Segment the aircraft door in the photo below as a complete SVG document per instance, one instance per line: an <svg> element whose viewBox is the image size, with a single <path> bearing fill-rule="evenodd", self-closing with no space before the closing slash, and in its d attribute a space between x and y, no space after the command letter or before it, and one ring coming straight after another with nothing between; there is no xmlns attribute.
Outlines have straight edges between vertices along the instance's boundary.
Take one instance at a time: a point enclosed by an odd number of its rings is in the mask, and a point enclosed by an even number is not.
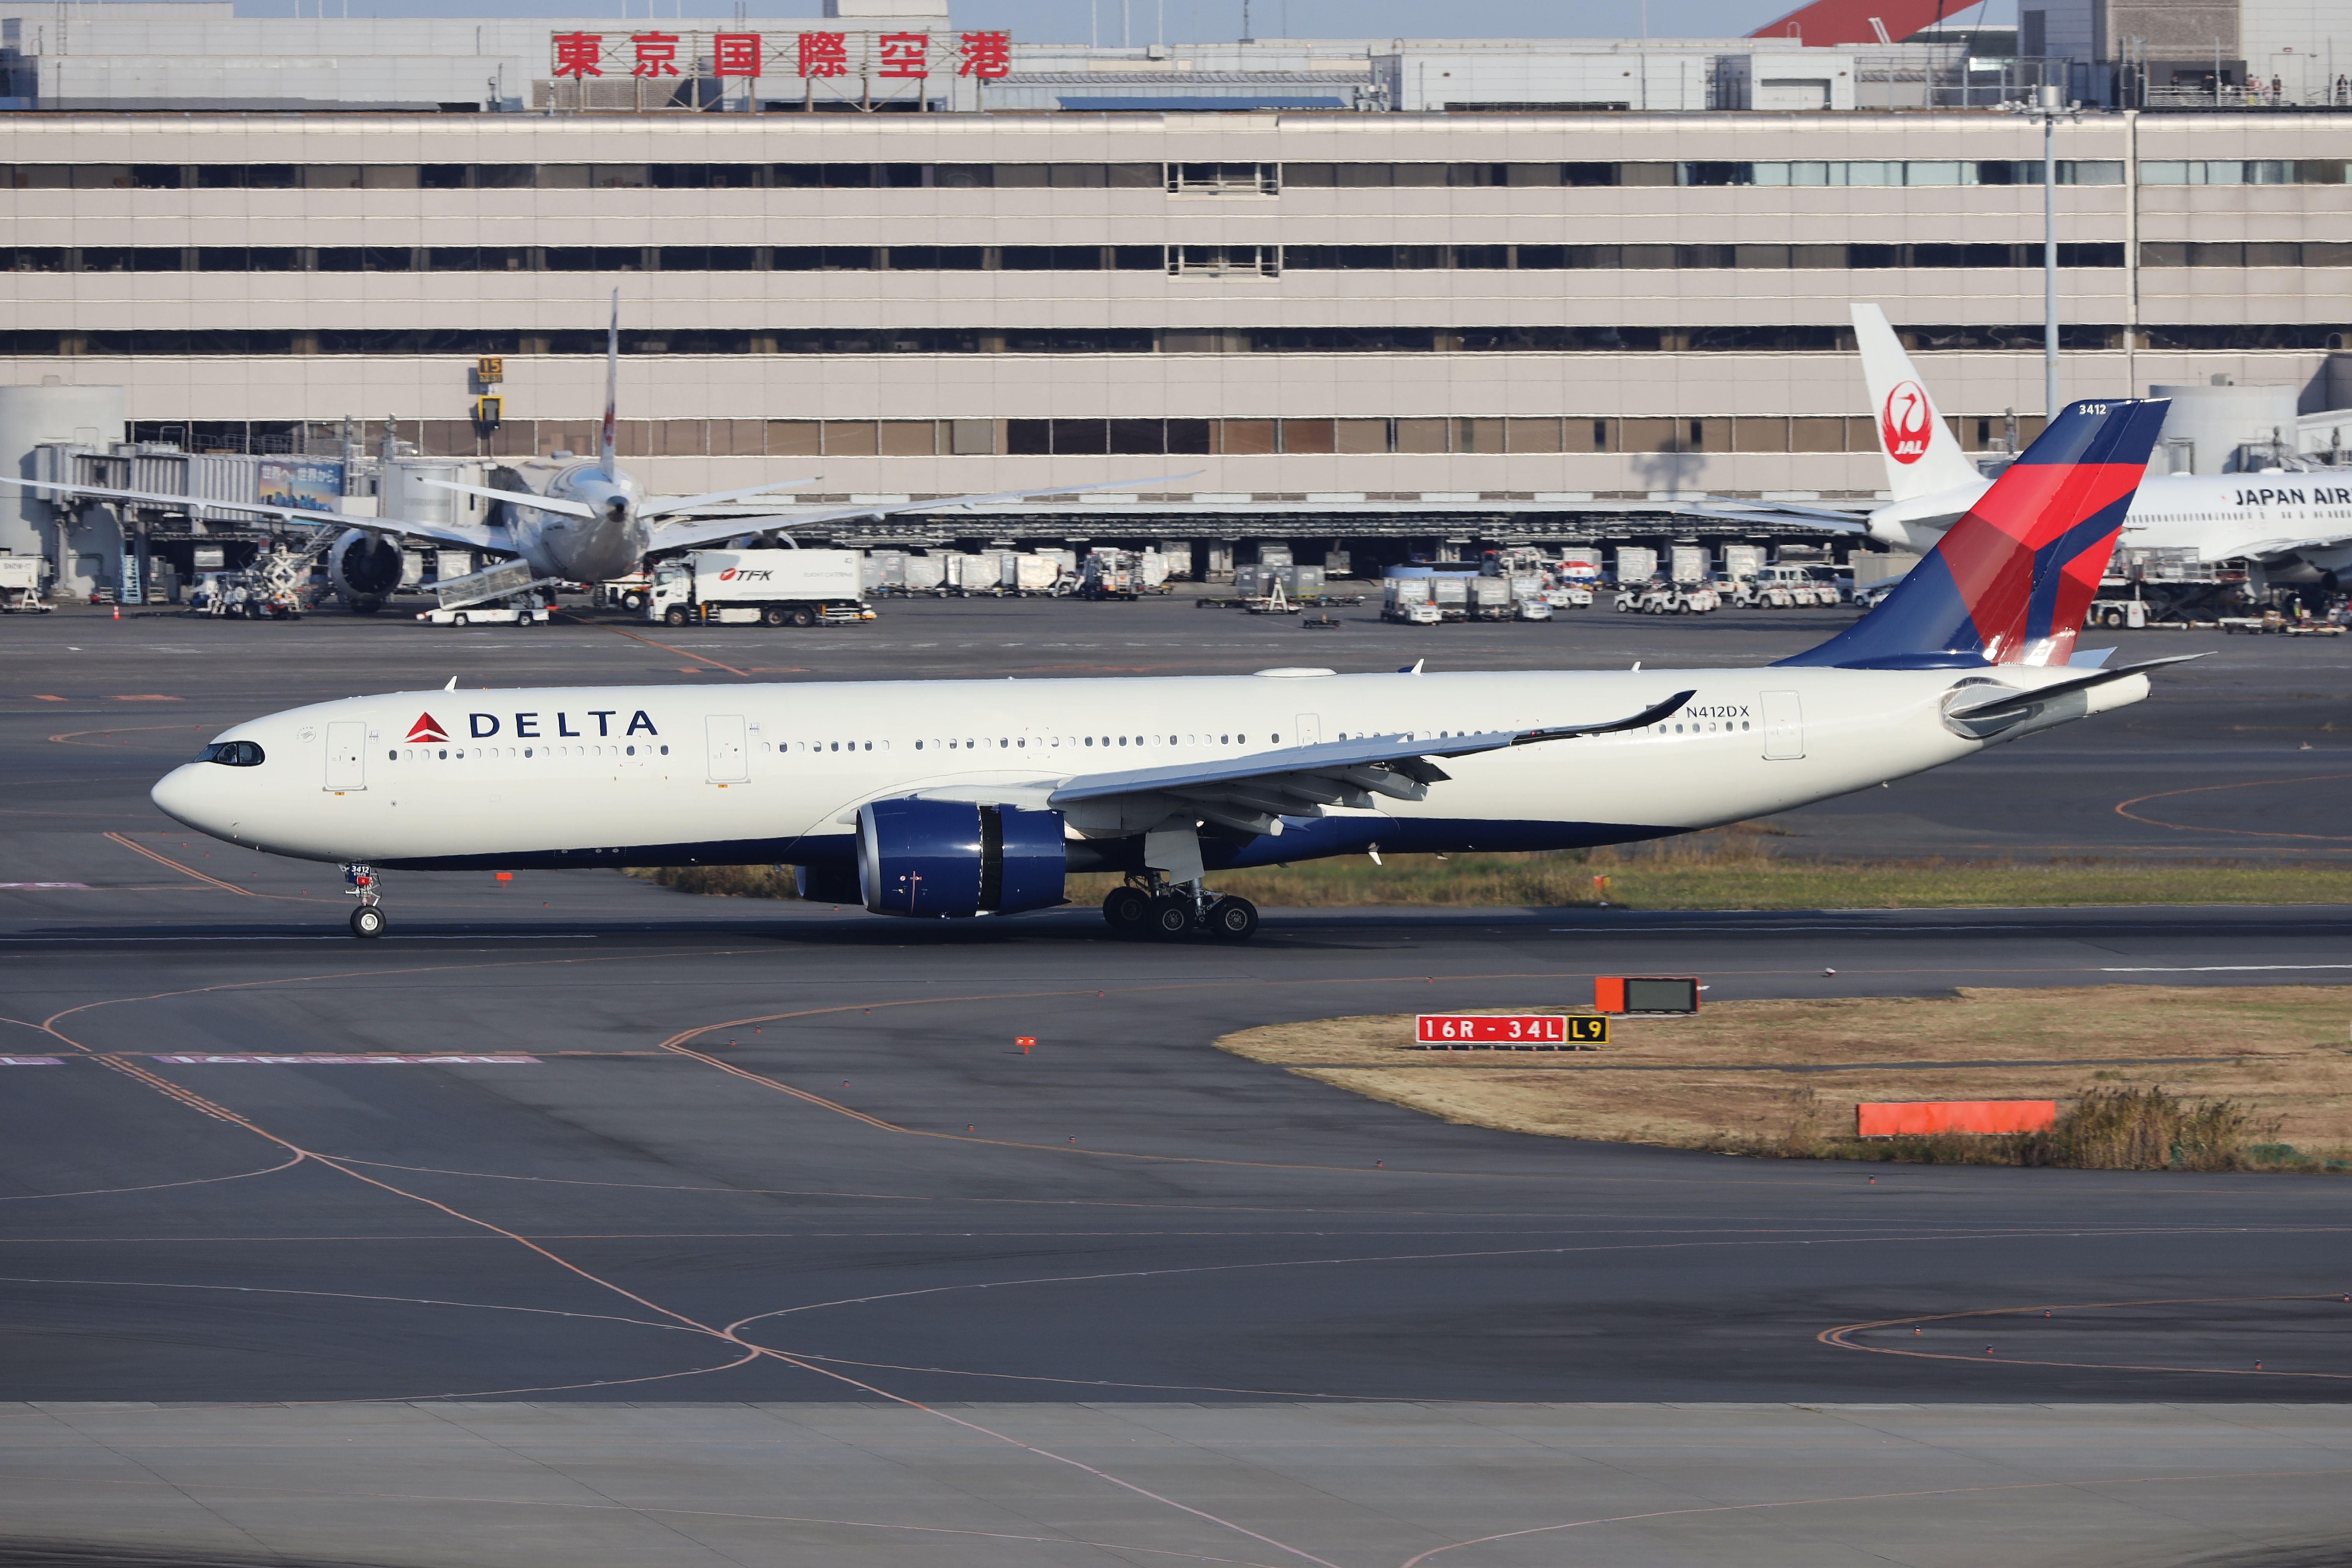
<svg viewBox="0 0 2352 1568"><path fill-rule="evenodd" d="M748 780L746 720L740 715L709 716L706 721L709 781L717 784L739 783Z"/></svg>
<svg viewBox="0 0 2352 1568"><path fill-rule="evenodd" d="M1761 695L1764 727L1764 757L1768 760L1796 760L1804 757L1801 709L1799 693L1792 691L1764 691Z"/></svg>
<svg viewBox="0 0 2352 1568"><path fill-rule="evenodd" d="M1297 745L1313 745L1321 742L1319 715L1312 714L1301 714L1297 716Z"/></svg>
<svg viewBox="0 0 2352 1568"><path fill-rule="evenodd" d="M366 729L365 721L331 721L327 727L327 742L323 789L338 793L364 790L364 754Z"/></svg>

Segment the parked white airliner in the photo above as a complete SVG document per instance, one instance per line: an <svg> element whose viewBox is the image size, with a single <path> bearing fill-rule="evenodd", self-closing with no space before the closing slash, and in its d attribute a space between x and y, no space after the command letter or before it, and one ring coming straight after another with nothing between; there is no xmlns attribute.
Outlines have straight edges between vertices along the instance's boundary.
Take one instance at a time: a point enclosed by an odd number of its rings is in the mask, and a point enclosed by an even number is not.
<svg viewBox="0 0 2352 1568"><path fill-rule="evenodd" d="M1214 869L1361 852L1547 849L1654 838L1786 809L1931 768L2023 734L2141 700L2149 664L2112 669L2073 655L2074 637L2164 415L2160 402L2074 405L1876 610L1824 645L1773 667L1684 671L1349 675L1295 668L1236 678L900 682L400 692L310 705L236 726L153 787L155 804L178 821L241 846L343 865L359 899L354 932L381 932L380 870L781 861L800 867L804 892L890 914L947 918L1059 905L1069 870L1126 871L1104 914L1119 930L1247 937L1258 921L1247 901L1205 890Z"/></svg>
<svg viewBox="0 0 2352 1568"><path fill-rule="evenodd" d="M257 503L204 500L208 509L245 511L310 525L346 525L328 552L331 579L346 602L371 611L402 581L403 555L396 540L450 545L527 562L541 579L583 583L604 582L637 572L650 553L673 552L770 531L912 510L929 511L1164 482L1154 478L808 510L774 516L696 517L725 504L774 495L817 481L801 479L682 497L645 498L640 482L619 466L616 452L619 293L614 291L608 335L605 399L598 457L571 461L550 474L544 490L493 489L437 480L425 481L439 489L505 504L482 523L440 523L384 517L371 518ZM1 483L59 496L185 506L187 496L58 483L0 479Z"/></svg>
<svg viewBox="0 0 2352 1568"><path fill-rule="evenodd" d="M2352 565L2352 474L2273 471L2220 476L2150 475L2143 483L2126 519L2122 547L2193 552L2195 561L2210 563L2252 559L2273 581L2312 580ZM1868 515L1868 532L1897 548L1925 552L1987 491L1990 483L1967 456L1878 305L1854 304L1852 312L1892 499Z"/></svg>

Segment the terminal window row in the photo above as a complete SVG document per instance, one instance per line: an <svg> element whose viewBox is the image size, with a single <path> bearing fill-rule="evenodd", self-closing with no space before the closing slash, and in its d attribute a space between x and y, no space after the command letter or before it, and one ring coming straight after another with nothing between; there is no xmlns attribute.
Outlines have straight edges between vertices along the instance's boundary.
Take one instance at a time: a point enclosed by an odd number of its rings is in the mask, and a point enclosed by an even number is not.
<svg viewBox="0 0 2352 1568"><path fill-rule="evenodd" d="M1927 160L1428 163L340 163L197 164L26 163L0 166L0 183L20 189L377 189L389 190L647 189L1128 189L1206 196L1266 196L1286 189L1675 186L1916 187L2032 185L2043 177L2041 160ZM2147 161L2140 164L2142 184L2343 184L2351 163L2324 159ZM2126 170L2120 160L2061 160L2057 169L2060 184L2120 184Z"/></svg>
<svg viewBox="0 0 2352 1568"><path fill-rule="evenodd" d="M2042 265L2038 243L1774 245L1315 245L661 247L0 247L0 269L22 273L218 272L731 272L1145 271L1185 279L1275 277L1286 271L2026 268ZM2144 266L2352 266L2352 244L2324 242L2187 244L2151 242L2141 247ZM2126 258L2122 242L2068 242L2058 247L2062 268L2122 268Z"/></svg>
<svg viewBox="0 0 2352 1568"><path fill-rule="evenodd" d="M1853 353L1851 329L1828 325L1770 326L1568 326L1053 329L883 329L818 331L624 331L621 350L628 355L737 355L834 356L1003 354L1150 356L1159 354L1506 353ZM388 357L602 355L605 332L580 330L539 333L462 329L109 331L46 328L0 331L0 353L26 357L369 355ZM2137 348L2183 352L2332 351L2352 346L2352 326L2269 323L2140 325ZM1906 327L1900 335L1914 352L2041 351L2043 329L2038 325ZM2071 352L2119 351L2126 346L2126 329L2116 324L2062 324L2061 346Z"/></svg>
<svg viewBox="0 0 2352 1568"><path fill-rule="evenodd" d="M1877 452L1877 434L1870 416L1634 417L1556 416L1182 419L979 419L817 421L745 418L622 420L615 430L622 457L936 457L1002 455L1200 456L1444 454L1608 454L1654 452ZM519 458L593 449L598 433L593 420L508 420L486 437L464 420L401 420L397 433L425 456ZM331 451L333 427L267 421L139 421L131 426L131 440L202 452ZM1950 424L1969 449L1988 451L2007 437L2007 416L1954 417ZM2020 440L2039 433L2039 416L2019 416Z"/></svg>

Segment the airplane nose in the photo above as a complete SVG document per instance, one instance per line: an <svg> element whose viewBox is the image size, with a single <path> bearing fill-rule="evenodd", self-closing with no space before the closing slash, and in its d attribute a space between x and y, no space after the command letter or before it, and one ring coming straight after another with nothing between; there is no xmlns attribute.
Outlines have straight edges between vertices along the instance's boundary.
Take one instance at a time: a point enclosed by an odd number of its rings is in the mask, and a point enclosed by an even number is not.
<svg viewBox="0 0 2352 1568"><path fill-rule="evenodd" d="M215 792L208 787L207 772L216 773L220 770L205 763L191 763L179 766L163 777L151 790L151 800L158 808L175 820L202 832L217 835L223 825L216 822L213 806L217 798Z"/></svg>

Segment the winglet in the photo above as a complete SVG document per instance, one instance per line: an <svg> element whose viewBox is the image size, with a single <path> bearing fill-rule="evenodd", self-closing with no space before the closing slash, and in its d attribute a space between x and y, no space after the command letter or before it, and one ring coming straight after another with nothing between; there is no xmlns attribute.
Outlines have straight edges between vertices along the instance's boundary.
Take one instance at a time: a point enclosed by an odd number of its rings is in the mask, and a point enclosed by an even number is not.
<svg viewBox="0 0 2352 1568"><path fill-rule="evenodd" d="M446 691L454 691L456 689L456 679L453 675L445 686L443 689Z"/></svg>

